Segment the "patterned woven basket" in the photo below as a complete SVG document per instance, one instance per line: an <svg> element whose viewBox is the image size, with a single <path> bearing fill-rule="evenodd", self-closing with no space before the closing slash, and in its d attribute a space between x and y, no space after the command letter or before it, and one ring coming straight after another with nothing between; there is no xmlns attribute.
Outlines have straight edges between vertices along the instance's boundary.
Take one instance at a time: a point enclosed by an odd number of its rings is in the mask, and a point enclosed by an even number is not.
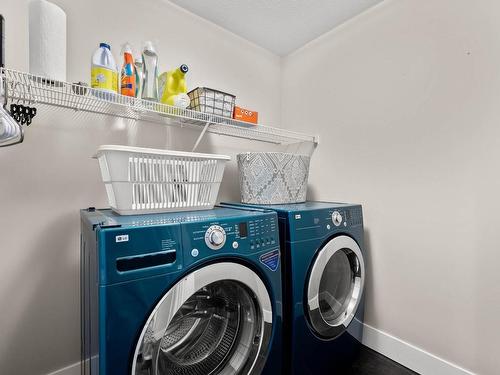
<svg viewBox="0 0 500 375"><path fill-rule="evenodd" d="M276 204L297 203L304 202L306 198L310 158L309 156L292 154L279 152L255 152L253 153L244 153L237 156L240 180L241 201L244 203L257 204Z"/></svg>

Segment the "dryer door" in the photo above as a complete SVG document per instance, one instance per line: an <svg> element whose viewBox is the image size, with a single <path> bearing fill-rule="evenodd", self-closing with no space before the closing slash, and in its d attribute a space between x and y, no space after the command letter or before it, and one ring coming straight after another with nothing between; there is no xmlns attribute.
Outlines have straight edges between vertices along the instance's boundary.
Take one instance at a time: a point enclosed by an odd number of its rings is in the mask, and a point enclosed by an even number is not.
<svg viewBox="0 0 500 375"><path fill-rule="evenodd" d="M132 364L132 375L154 375L187 374L191 375L226 374L260 374L265 363L272 330L272 309L270 297L264 284L257 274L247 267L236 263L225 262L210 265L197 270L186 276L171 288L158 303L147 320L138 340Z"/></svg>
<svg viewBox="0 0 500 375"><path fill-rule="evenodd" d="M307 287L307 304L306 311L311 325L316 333L323 338L332 339L344 332L353 319L359 305L363 291L365 275L365 268L362 253L357 243L350 237L342 235L331 239L319 252L312 267Z"/></svg>

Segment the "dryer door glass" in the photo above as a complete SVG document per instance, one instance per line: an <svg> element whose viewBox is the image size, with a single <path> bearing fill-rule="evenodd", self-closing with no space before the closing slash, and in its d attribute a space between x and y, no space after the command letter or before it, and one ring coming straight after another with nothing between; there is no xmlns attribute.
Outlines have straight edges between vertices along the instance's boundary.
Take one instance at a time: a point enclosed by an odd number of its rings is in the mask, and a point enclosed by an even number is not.
<svg viewBox="0 0 500 375"><path fill-rule="evenodd" d="M352 238L345 236L338 236L330 241L320 250L312 267L308 285L307 310L310 323L317 334L325 338L333 338L344 332L351 322L357 310L362 295L364 282L364 262L360 248Z"/></svg>
<svg viewBox="0 0 500 375"><path fill-rule="evenodd" d="M255 273L242 265L231 263L220 263L204 267L188 275L167 292L153 311L142 331L135 353L131 372L136 375L167 375L188 374L192 375L225 374L259 374L264 365L272 329L272 314L270 298L263 283Z"/></svg>

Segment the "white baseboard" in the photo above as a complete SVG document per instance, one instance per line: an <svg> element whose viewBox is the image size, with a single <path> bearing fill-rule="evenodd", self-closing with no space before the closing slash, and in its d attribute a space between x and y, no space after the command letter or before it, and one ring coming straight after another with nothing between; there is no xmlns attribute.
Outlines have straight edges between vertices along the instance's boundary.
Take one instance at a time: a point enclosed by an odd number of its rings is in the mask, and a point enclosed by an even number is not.
<svg viewBox="0 0 500 375"><path fill-rule="evenodd" d="M377 329L367 324L364 324L363 331L363 344L389 358L418 373L424 375L475 375L474 373L438 357L400 339ZM80 362L78 362L46 375L80 375Z"/></svg>
<svg viewBox="0 0 500 375"><path fill-rule="evenodd" d="M48 374L46 375L80 375L81 371L80 362L76 362L78 363L75 363L55 371Z"/></svg>
<svg viewBox="0 0 500 375"><path fill-rule="evenodd" d="M398 338L377 329L367 324L364 324L363 337L362 341L364 345L416 372L423 375L475 375L474 373L458 366L423 350Z"/></svg>

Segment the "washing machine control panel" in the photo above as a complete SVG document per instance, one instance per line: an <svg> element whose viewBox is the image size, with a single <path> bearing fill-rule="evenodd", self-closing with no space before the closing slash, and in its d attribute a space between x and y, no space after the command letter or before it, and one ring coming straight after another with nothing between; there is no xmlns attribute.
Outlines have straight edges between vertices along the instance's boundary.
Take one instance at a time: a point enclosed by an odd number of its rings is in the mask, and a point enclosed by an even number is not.
<svg viewBox="0 0 500 375"><path fill-rule="evenodd" d="M211 225L205 233L205 242L208 247L213 250L217 250L221 249L224 245L227 237L226 232L222 226L216 225Z"/></svg>
<svg viewBox="0 0 500 375"><path fill-rule="evenodd" d="M260 215L252 215L248 217L240 218L230 218L226 220L215 220L203 223L196 222L190 223L186 223L183 228L184 235L183 240L184 245L189 249L187 253L189 261L196 261L208 256L214 255L214 253L235 255L250 254L267 250L272 251L279 247L279 236L277 215L273 214L268 213Z"/></svg>

